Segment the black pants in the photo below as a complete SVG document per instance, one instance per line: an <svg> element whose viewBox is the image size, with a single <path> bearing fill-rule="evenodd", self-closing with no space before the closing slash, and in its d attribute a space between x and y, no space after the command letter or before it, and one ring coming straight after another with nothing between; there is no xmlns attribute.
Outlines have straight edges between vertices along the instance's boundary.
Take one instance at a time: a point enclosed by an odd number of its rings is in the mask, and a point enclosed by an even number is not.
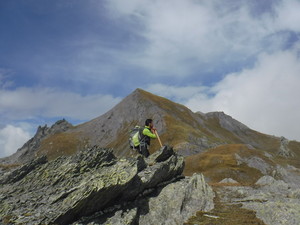
<svg viewBox="0 0 300 225"><path fill-rule="evenodd" d="M139 153L146 157L147 157L151 154L149 154L148 145L145 143L141 143L138 147L138 149Z"/></svg>

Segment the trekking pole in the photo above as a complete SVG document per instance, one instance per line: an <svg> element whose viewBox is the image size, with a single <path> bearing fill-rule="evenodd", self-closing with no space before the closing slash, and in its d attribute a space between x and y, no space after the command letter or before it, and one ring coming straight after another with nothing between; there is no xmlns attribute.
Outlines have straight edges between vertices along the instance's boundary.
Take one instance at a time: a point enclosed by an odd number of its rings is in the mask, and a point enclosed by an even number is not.
<svg viewBox="0 0 300 225"><path fill-rule="evenodd" d="M155 134L157 137L160 144L160 147L164 147L162 145L162 143L158 134L156 130L155 129Z"/></svg>

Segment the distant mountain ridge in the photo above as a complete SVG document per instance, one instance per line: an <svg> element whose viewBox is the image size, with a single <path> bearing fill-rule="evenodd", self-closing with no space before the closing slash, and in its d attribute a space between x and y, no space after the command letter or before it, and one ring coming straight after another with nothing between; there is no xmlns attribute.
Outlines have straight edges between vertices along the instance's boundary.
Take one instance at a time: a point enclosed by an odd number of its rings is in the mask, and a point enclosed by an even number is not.
<svg viewBox="0 0 300 225"><path fill-rule="evenodd" d="M152 118L154 122L163 143L173 146L178 153L184 156L193 155L218 146L226 144L245 144L254 148L274 152L279 151L281 146L280 138L260 133L249 128L248 127L222 112L211 112L206 114L198 112L195 113L183 105L171 101L165 98L152 94L141 89L137 89L126 97L118 104L106 113L92 120L77 126L73 126L64 120L56 122L51 128L44 127L39 127L36 135L12 156L7 158L12 163L22 163L34 158L35 156L46 155L51 159L61 155L71 155L78 151L85 146L100 145L98 146L113 148L116 156L125 156L129 154L130 150L128 147L128 131L136 125L143 125L146 118ZM153 140L151 146L151 153L159 147L158 142Z"/></svg>
<svg viewBox="0 0 300 225"><path fill-rule="evenodd" d="M74 126L64 119L60 120L59 120L54 124L50 127L46 125L38 127L35 135L22 146L17 152L10 156L0 159L0 162L4 161L11 164L16 163L25 163L35 158L38 150L40 147L42 141L52 135L66 131L73 127Z"/></svg>

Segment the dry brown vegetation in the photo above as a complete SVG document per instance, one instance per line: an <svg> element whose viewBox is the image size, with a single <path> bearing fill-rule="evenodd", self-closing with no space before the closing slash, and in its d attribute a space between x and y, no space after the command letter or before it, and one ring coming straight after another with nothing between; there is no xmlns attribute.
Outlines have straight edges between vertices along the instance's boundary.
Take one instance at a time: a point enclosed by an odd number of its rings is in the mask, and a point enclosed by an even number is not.
<svg viewBox="0 0 300 225"><path fill-rule="evenodd" d="M218 196L214 200L215 208L209 212L205 212L201 211L197 212L196 216L194 216L187 221L184 225L243 225L247 225L251 224L256 225L266 225L263 221L257 218L255 212L247 209L242 208L242 204L228 204L221 202Z"/></svg>
<svg viewBox="0 0 300 225"><path fill-rule="evenodd" d="M205 177L209 178L209 182L216 183L220 181L225 178L231 178L237 181L243 185L253 185L263 174L257 169L250 167L243 163L238 165L235 153L242 157L247 157L256 155L262 158L266 161L271 164L272 162L267 159L260 150L248 149L246 145L240 144L230 144L228 145L223 145L199 154L186 157L185 161L186 165L184 171L184 175L189 176L195 173L203 173Z"/></svg>
<svg viewBox="0 0 300 225"><path fill-rule="evenodd" d="M22 164L0 164L0 168L4 170L10 170L18 167Z"/></svg>
<svg viewBox="0 0 300 225"><path fill-rule="evenodd" d="M79 150L83 149L84 147L88 142L87 140L82 139L78 133L67 133L63 132L65 133L58 133L53 135L42 141L37 153L38 156L42 155L46 155L49 160L52 160L60 156L65 155L72 155L78 151Z"/></svg>

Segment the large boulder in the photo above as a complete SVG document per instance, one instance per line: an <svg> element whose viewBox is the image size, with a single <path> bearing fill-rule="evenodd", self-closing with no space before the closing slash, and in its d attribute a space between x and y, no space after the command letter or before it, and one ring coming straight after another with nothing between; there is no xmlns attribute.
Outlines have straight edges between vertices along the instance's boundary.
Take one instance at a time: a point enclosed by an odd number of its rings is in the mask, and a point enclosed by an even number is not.
<svg viewBox="0 0 300 225"><path fill-rule="evenodd" d="M141 214L139 219L140 224L150 225L165 224L175 225L176 224L180 225L187 221L191 217L196 214L197 211L208 211L214 208L213 200L214 194L210 186L205 183L203 175L195 174L192 177L184 179L174 183L172 183L162 189L157 196L151 197L147 200L147 204L144 204L141 208L145 213Z"/></svg>

